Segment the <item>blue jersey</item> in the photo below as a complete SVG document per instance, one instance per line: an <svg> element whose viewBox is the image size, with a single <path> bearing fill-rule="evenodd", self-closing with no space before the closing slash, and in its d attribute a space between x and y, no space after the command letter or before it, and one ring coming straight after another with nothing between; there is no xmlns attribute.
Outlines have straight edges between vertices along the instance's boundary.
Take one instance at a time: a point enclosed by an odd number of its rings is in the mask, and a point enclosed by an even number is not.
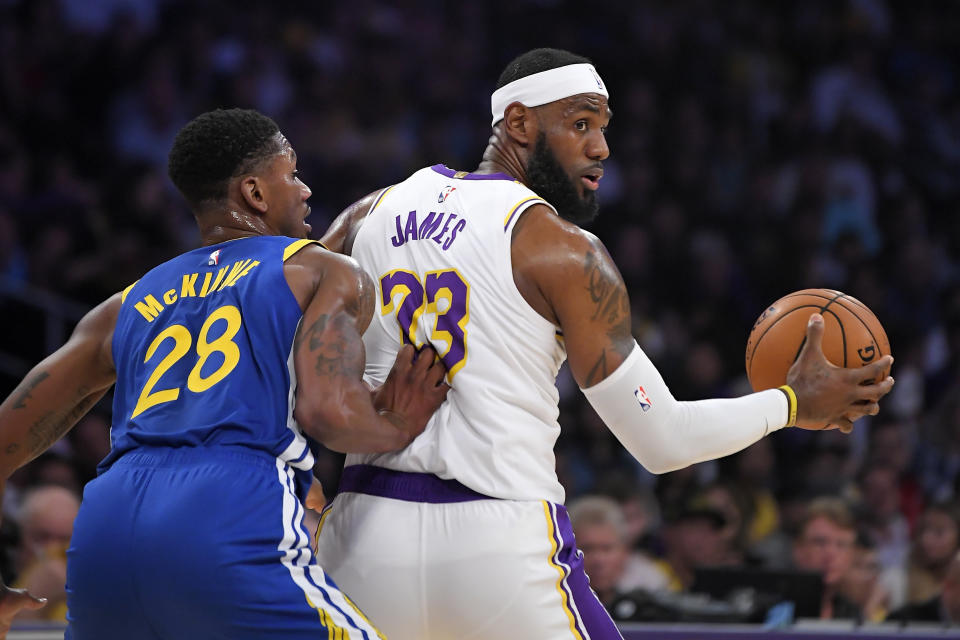
<svg viewBox="0 0 960 640"><path fill-rule="evenodd" d="M312 470L314 443L307 440L292 417L296 381L291 350L302 312L284 277L283 262L311 241L272 236L239 239L190 251L154 268L125 291L111 347L117 374L111 435L112 450L99 467L101 473L127 452L143 447L243 446L261 450L299 470Z"/></svg>
<svg viewBox="0 0 960 640"><path fill-rule="evenodd" d="M202 638L228 640L345 638L371 640L382 637L315 561L304 524L303 499L312 479L313 450L292 417L296 379L292 359L293 343L302 312L284 277L283 262L311 241L279 237L251 237L191 251L153 269L124 292L112 345L117 374L110 453L100 466L98 477L86 485L67 555L68 640L105 640ZM105 601L116 606L104 616Z"/></svg>

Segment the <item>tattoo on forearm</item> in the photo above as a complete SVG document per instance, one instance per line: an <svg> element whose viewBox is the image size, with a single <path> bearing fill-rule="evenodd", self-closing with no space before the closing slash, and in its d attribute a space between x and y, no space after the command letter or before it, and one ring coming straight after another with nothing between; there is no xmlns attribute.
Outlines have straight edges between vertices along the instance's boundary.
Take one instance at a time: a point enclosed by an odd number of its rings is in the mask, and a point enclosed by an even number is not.
<svg viewBox="0 0 960 640"><path fill-rule="evenodd" d="M72 428L72 427L82 416L86 414L99 398L99 394L92 394L81 399L76 405L65 412L48 412L39 418L29 429L27 443L31 459L43 452Z"/></svg>
<svg viewBox="0 0 960 640"><path fill-rule="evenodd" d="M620 295L620 308L617 315L607 332L612 348L624 358L628 356L633 349L634 343L632 329L632 316L628 297L625 292Z"/></svg>
<svg viewBox="0 0 960 640"><path fill-rule="evenodd" d="M41 382L49 377L48 372L40 372L27 382L25 387L17 397L13 409L21 409L25 408L27 399L31 398L31 393Z"/></svg>
<svg viewBox="0 0 960 640"><path fill-rule="evenodd" d="M593 309L592 320L605 323L607 327L605 332L609 342L587 375L586 384L588 386L608 377L607 349L623 358L627 357L633 349L631 314L629 298L624 286L609 271L593 251L587 251L584 263L584 273L587 278L587 290L594 305ZM609 365L615 368L616 359Z"/></svg>
<svg viewBox="0 0 960 640"><path fill-rule="evenodd" d="M589 387L598 382L606 378L608 374L607 370L606 355L606 350L604 350L596 362L590 370L585 381L585 387Z"/></svg>

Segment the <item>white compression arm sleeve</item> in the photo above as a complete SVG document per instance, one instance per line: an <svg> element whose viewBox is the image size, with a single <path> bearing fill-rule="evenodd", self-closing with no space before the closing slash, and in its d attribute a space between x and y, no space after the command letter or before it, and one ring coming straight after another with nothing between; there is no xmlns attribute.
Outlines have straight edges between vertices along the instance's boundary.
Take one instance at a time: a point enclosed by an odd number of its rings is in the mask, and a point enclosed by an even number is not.
<svg viewBox="0 0 960 640"><path fill-rule="evenodd" d="M714 399L685 402L677 401L672 395L659 372L637 343L629 356L611 375L595 385L582 390L594 409L627 450L646 468L653 473L663 473L737 452L788 423L788 400L782 391L774 389L729 399Z"/></svg>

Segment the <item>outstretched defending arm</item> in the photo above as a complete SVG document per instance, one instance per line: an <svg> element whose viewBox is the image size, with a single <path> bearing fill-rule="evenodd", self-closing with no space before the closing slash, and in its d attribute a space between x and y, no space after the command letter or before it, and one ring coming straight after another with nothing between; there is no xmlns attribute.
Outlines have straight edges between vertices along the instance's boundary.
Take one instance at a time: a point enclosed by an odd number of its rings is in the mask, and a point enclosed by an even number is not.
<svg viewBox="0 0 960 640"><path fill-rule="evenodd" d="M294 360L298 383L294 416L305 431L330 449L348 453L371 453L391 451L401 448L422 432L428 420L445 397L449 387L442 383L445 370L432 349L426 349L417 354L409 344L399 352L395 366L373 398L362 379L365 363L365 353L361 335L369 323L374 306L373 282L353 259L316 248L303 250L297 261L313 262L312 270L319 275L319 281L306 309L295 339Z"/></svg>
<svg viewBox="0 0 960 640"><path fill-rule="evenodd" d="M513 242L514 273L520 290L533 307L562 328L572 373L592 406L625 447L651 472L662 473L739 451L773 431L788 425L791 410L787 393L775 389L735 398L680 402L673 397L659 372L632 337L629 297L621 277L601 242L594 236L561 219L545 207L534 207L516 225ZM841 369L827 362L820 346L822 320L809 326L807 346L787 378L796 394L796 426L822 428L829 423L847 427L855 419L879 411L878 400L892 388L892 377L877 384L860 385L862 381L876 379L893 361L888 357L860 369Z"/></svg>
<svg viewBox="0 0 960 640"><path fill-rule="evenodd" d="M103 395L115 381L116 375L112 359L111 345L113 332L120 306L120 294L116 294L87 314L78 324L70 338L62 347L35 366L7 399L0 406L0 481L5 480L17 469L42 453L67 432Z"/></svg>
<svg viewBox="0 0 960 640"><path fill-rule="evenodd" d="M112 359L111 345L113 332L120 305L120 294L116 294L87 314L79 323L67 343L33 368L15 390L0 406L0 503L3 496L5 483L15 470L41 454L70 430L104 394L114 382L116 376ZM0 579L0 638L5 638L14 617L21 608L38 608L46 601L35 598L25 591L9 589Z"/></svg>

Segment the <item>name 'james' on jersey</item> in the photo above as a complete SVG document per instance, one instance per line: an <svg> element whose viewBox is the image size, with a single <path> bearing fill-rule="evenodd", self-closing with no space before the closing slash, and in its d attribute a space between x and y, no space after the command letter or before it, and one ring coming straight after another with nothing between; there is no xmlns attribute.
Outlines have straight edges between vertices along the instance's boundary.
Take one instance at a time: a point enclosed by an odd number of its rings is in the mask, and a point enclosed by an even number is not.
<svg viewBox="0 0 960 640"><path fill-rule="evenodd" d="M422 434L400 452L347 456L347 464L368 463L397 470L432 473L443 478L452 478L485 495L506 499L564 501L564 492L556 476L553 448L559 434L556 374L566 355L557 328L531 308L517 289L512 275L511 240L513 228L521 214L533 204L548 204L507 174L469 174L438 165L423 169L379 195L356 237L352 254L377 284L377 311L364 337L367 359L365 378L373 384L383 383L403 343L434 345L446 365L451 391Z"/></svg>

